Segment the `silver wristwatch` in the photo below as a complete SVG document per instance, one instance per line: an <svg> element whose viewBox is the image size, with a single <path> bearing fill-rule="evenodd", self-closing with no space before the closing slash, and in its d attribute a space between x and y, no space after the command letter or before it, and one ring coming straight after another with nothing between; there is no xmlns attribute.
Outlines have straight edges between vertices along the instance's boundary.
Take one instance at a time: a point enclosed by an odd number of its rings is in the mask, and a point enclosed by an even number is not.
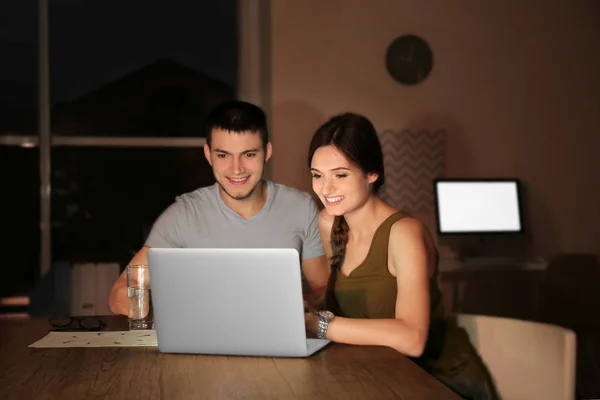
<svg viewBox="0 0 600 400"><path fill-rule="evenodd" d="M316 335L318 339L326 339L326 334L328 327L330 321L334 319L335 315L331 312L326 310L322 310L318 312L319 319L319 323Z"/></svg>

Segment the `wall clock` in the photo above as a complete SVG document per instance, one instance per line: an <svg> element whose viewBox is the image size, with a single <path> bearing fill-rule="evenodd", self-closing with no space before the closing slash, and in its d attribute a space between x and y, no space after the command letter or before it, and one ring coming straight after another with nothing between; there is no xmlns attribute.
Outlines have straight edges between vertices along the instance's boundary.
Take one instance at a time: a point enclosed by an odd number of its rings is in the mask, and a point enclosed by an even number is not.
<svg viewBox="0 0 600 400"><path fill-rule="evenodd" d="M399 37L392 41L387 49L385 62L389 74L399 83L407 85L415 85L426 79L430 74L433 67L433 54L429 45L425 40L416 35L408 34Z"/></svg>

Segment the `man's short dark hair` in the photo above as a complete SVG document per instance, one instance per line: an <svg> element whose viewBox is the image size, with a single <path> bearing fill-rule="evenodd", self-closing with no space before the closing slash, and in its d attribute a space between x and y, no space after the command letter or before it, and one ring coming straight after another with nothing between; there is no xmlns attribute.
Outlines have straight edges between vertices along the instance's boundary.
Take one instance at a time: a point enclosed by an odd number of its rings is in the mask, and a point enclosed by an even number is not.
<svg viewBox="0 0 600 400"><path fill-rule="evenodd" d="M265 148L269 140L265 113L261 108L253 104L242 101L236 100L223 103L218 105L210 111L206 119L205 128L206 142L210 147L212 132L215 128L235 133L248 132L255 132L260 134L263 146Z"/></svg>

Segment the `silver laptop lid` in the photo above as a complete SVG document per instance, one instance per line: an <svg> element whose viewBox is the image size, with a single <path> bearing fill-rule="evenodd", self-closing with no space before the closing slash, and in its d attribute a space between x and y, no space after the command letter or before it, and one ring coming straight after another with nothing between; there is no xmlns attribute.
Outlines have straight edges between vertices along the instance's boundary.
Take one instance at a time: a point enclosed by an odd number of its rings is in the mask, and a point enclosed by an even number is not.
<svg viewBox="0 0 600 400"><path fill-rule="evenodd" d="M294 249L171 249L151 248L148 253L151 286L158 345L160 352L285 357L301 357L307 355L299 253Z"/></svg>

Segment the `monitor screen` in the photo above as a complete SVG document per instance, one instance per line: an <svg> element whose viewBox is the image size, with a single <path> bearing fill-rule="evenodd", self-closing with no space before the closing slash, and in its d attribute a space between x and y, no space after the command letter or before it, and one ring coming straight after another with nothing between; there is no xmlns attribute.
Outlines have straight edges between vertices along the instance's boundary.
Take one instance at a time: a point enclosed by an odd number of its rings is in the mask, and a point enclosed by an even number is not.
<svg viewBox="0 0 600 400"><path fill-rule="evenodd" d="M437 222L439 234L482 233L522 233L522 221L519 184L515 179L458 180L444 179L437 179L434 188L437 213Z"/></svg>

